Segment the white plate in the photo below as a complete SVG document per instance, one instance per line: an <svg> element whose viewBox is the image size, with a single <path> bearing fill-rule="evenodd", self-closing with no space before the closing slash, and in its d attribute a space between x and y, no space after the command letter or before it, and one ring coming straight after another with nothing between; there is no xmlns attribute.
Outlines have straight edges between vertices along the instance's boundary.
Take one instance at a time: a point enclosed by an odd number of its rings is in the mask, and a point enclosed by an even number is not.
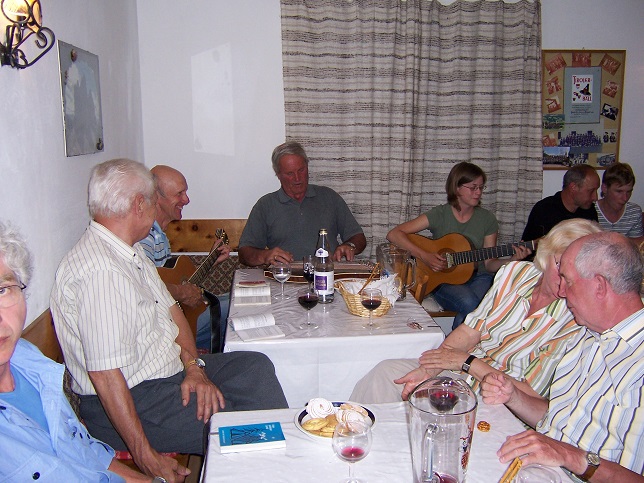
<svg viewBox="0 0 644 483"><path fill-rule="evenodd" d="M306 407L299 412L295 414L294 421L295 426L302 432L310 438L319 442L331 442L332 438L316 435L307 431L302 427L302 423L312 418L308 414ZM365 406L360 404L348 401L343 402L332 402L333 406L338 408L345 403L364 408L372 422L372 427L375 425L376 419L372 410Z"/></svg>

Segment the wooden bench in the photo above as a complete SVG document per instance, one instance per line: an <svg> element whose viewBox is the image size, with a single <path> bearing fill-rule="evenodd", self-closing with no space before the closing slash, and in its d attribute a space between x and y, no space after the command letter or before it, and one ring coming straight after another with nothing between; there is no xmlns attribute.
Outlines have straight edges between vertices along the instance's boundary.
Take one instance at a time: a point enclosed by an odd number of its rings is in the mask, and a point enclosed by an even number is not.
<svg viewBox="0 0 644 483"><path fill-rule="evenodd" d="M22 333L22 337L33 344L38 347L45 356L59 363L64 364L64 357L59 343L56 334L52 316L48 308L28 326ZM71 382L69 372L66 371L63 385L63 389L72 407L80 419L78 412L79 404L79 399L70 389ZM123 463L139 471L128 452L117 452L117 458ZM191 456L201 458L196 455L182 454L174 454L173 452L172 457L176 459L181 465L187 467Z"/></svg>

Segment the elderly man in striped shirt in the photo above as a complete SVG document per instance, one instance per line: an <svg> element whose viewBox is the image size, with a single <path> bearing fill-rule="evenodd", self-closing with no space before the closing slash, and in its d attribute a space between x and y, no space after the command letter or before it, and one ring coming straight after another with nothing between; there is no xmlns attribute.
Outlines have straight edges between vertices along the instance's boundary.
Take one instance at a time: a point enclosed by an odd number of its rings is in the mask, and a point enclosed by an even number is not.
<svg viewBox="0 0 644 483"><path fill-rule="evenodd" d="M97 437L118 450L129 450L137 466L148 475L161 477L170 482L183 481L186 470L159 452L204 453L203 438L212 414L220 410L250 410L288 407L271 362L264 354L253 352L207 354L198 358L194 337L183 313L170 294L138 241L147 236L157 213L155 185L150 171L141 164L131 160L117 159L99 164L93 169L88 188L90 214L93 219L82 237L60 263L51 297L51 306L57 333L72 380L72 390L81 396L80 413L88 428Z"/></svg>
<svg viewBox="0 0 644 483"><path fill-rule="evenodd" d="M566 297L568 305L582 329L556 368L549 399L530 396L516 389L506 375L490 374L482 381L481 394L487 404L504 404L527 423L536 428L536 432L531 430L509 437L498 451L500 461L505 463L519 456L524 464L538 463L550 466L561 466L577 481L608 482L644 482L644 452L642 448L644 428L644 306L639 293L644 267L642 258L634 244L621 234L604 232L584 237L571 244L562 257L560 264L560 296Z"/></svg>

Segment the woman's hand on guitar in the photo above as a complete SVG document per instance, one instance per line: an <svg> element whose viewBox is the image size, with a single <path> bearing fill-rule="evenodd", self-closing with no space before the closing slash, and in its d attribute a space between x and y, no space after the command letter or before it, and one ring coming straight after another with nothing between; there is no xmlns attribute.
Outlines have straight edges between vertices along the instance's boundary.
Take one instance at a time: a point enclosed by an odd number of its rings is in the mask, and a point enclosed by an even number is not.
<svg viewBox="0 0 644 483"><path fill-rule="evenodd" d="M515 261L519 261L524 259L529 256L532 252L532 250L526 246L516 245L513 244L512 247L513 247L514 253L510 259L510 260Z"/></svg>
<svg viewBox="0 0 644 483"><path fill-rule="evenodd" d="M456 349L438 347L440 348L424 351L419 359L419 364L425 371L456 370L460 371L464 363L470 354L468 352Z"/></svg>
<svg viewBox="0 0 644 483"><path fill-rule="evenodd" d="M437 253L425 252L421 260L432 270L436 272L441 271L447 269L447 262L444 256Z"/></svg>

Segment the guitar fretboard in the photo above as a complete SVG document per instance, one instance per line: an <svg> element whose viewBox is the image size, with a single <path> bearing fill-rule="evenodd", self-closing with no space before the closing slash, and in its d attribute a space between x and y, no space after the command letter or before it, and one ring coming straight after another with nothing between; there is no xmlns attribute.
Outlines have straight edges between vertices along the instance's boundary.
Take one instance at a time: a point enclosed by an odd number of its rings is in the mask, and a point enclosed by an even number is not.
<svg viewBox="0 0 644 483"><path fill-rule="evenodd" d="M193 275L189 278L188 282L196 285L201 286L204 280L209 273L212 267L216 261L220 254L220 250L216 249L211 252L198 268Z"/></svg>
<svg viewBox="0 0 644 483"><path fill-rule="evenodd" d="M531 248L534 252L535 246L534 240L527 242L522 242L510 243L493 247L483 248L464 252L446 253L445 256L447 260L448 268L461 264L484 261L488 259L504 257L510 256L514 253L513 246L521 246Z"/></svg>

